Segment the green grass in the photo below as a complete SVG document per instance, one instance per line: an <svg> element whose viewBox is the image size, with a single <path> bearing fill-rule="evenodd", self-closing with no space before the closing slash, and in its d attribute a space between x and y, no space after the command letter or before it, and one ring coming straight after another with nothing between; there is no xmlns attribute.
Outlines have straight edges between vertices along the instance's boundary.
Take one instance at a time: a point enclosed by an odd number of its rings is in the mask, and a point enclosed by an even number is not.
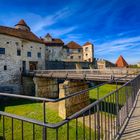
<svg viewBox="0 0 140 140"><path fill-rule="evenodd" d="M19 105L16 104L16 105L13 104L10 106L5 107L5 112L6 112L18 115L23 116L30 118L35 119L42 121L43 120L43 116L42 103L32 103L31 101L31 103ZM62 119L58 116L58 112L55 111L50 109L51 108L47 108L47 121L49 122L53 122L53 123L62 121ZM21 135L21 121L17 120L14 120L14 140L20 140L22 136ZM7 117L5 119L5 132L6 140L11 140L11 132L12 126L11 119ZM24 139L29 140L33 139L32 138L32 131L33 125L29 123L24 123ZM69 136L70 140L72 140L76 138L76 122L77 121L73 120L69 123ZM65 123L65 125L59 128L58 130L59 134L58 133L59 140L63 140L67 139L67 126ZM42 127L35 125L35 139L40 140L42 140L42 135L43 131ZM47 134L48 140L55 140L56 136L56 130L54 129L49 129L48 127L47 132ZM78 122L78 138L81 140L83 139L83 126L81 122ZM0 136L2 136L2 118L0 121ZM86 133L87 140L88 140L89 132L89 128L86 127L85 131ZM92 130L92 137L94 136L94 132Z"/></svg>
<svg viewBox="0 0 140 140"><path fill-rule="evenodd" d="M116 85L114 84L106 84L98 88L99 98L101 98L105 96L107 94L115 90L116 90ZM89 94L90 95L90 99L94 99L92 100L97 99L98 99L97 92L97 88L92 90L91 90ZM119 86L118 85L118 87L119 87Z"/></svg>
<svg viewBox="0 0 140 140"><path fill-rule="evenodd" d="M6 112L34 119L41 121L43 120L43 114L42 103L30 102L26 100L23 100L20 99L9 102L9 104L5 105L7 107L0 106L0 110L4 110L5 108L5 112ZM63 121L61 120L63 119L58 116L58 112L47 106L46 105L47 110L46 114L47 122L55 123ZM110 92L116 89L116 85L111 85L107 84L99 88L99 98L101 98ZM21 138L21 121L17 120L14 120L14 140L20 140ZM29 123L24 123L24 139L29 140L33 139L32 138L32 131L33 125ZM11 123L11 119L6 117L5 120L5 132L6 140L11 140L11 131L12 127ZM76 120L72 120L69 124L69 139L72 140L76 138ZM66 124L58 129L59 135L58 133L59 140L63 140L67 139L67 124ZM40 140L42 139L42 135L43 131L42 127L40 126L35 125L35 139ZM56 130L51 129L47 129L47 134L48 140L55 140L56 134ZM78 122L78 139L81 140L83 139L83 124L80 122ZM97 89L94 89L89 92L91 101L93 101L97 100ZM87 127L85 128L86 136L86 140L88 140L89 132L89 128ZM0 120L0 136L2 136L2 117ZM93 129L92 131L92 140L94 136L94 134ZM110 104L111 106L114 104ZM109 112L107 113L111 113L111 114L113 113Z"/></svg>

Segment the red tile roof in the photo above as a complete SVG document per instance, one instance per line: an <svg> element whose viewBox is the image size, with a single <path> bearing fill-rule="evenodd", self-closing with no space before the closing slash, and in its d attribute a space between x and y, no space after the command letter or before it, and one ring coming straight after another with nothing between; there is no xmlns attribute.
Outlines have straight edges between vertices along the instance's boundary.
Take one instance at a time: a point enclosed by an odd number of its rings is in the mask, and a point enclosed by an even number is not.
<svg viewBox="0 0 140 140"><path fill-rule="evenodd" d="M46 46L63 46L64 44L64 42L60 39L56 38L52 38L52 41L46 41L43 39L42 39Z"/></svg>
<svg viewBox="0 0 140 140"><path fill-rule="evenodd" d="M24 26L29 27L23 19L22 19L15 25L20 25Z"/></svg>
<svg viewBox="0 0 140 140"><path fill-rule="evenodd" d="M66 46L70 49L82 49L82 47L80 45L73 41L69 42Z"/></svg>
<svg viewBox="0 0 140 140"><path fill-rule="evenodd" d="M12 36L23 39L35 42L42 43L43 43L41 39L39 38L34 34L30 31L27 31L19 29L12 28L10 27L0 26L0 34L11 36Z"/></svg>
<svg viewBox="0 0 140 140"><path fill-rule="evenodd" d="M82 46L93 45L92 43L88 42L87 42Z"/></svg>
<svg viewBox="0 0 140 140"><path fill-rule="evenodd" d="M117 61L116 62L116 66L119 67L127 67L128 65L128 64L122 56L120 55Z"/></svg>

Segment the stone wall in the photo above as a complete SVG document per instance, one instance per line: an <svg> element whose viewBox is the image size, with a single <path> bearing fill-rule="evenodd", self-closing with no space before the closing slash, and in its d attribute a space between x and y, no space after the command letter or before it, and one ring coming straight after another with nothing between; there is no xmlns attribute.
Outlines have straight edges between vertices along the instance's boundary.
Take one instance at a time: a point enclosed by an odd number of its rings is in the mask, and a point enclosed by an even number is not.
<svg viewBox="0 0 140 140"><path fill-rule="evenodd" d="M24 77L26 76L22 77L22 86L21 84L22 88L22 94L29 96L35 96L35 85L32 77Z"/></svg>
<svg viewBox="0 0 140 140"><path fill-rule="evenodd" d="M75 113L85 107L90 103L89 97L89 93L87 92L84 93L79 95L78 95L62 101L60 102L59 103L59 116L65 119L67 117ZM62 98L67 96L71 94L79 91L84 90L88 88L88 84L86 82L82 81L65 81L64 83L59 85L59 98Z"/></svg>
<svg viewBox="0 0 140 140"><path fill-rule="evenodd" d="M54 98L58 98L59 97L58 90L58 84L56 79L51 79L38 77L34 77L34 80L33 78L35 85L35 92L37 93L35 93L37 97Z"/></svg>
<svg viewBox="0 0 140 140"><path fill-rule="evenodd" d="M60 69L76 69L76 64L80 65L82 67L80 68L86 69L90 69L88 68L94 67L94 63L86 62L71 62L57 61L46 61L46 69L48 70L52 70L57 69L55 70Z"/></svg>
<svg viewBox="0 0 140 140"><path fill-rule="evenodd" d="M62 46L49 46L51 47L47 46L46 47L46 60L49 61L62 61L67 58L67 56L66 49Z"/></svg>
<svg viewBox="0 0 140 140"><path fill-rule="evenodd" d="M22 93L21 82L21 73L23 65L22 66L22 61L26 61L26 69L28 72L29 68L29 62L38 62L37 69L45 69L45 45L40 43L30 41L21 39L16 37L4 35L0 34L0 48L4 48L5 49L5 53L4 54L0 54L0 91L2 92L6 92L19 94ZM27 53L28 51L32 53L31 57L27 57ZM21 55L19 57L17 54L17 50L19 50L21 51ZM41 58L38 58L37 54L38 54L39 51L41 54Z"/></svg>

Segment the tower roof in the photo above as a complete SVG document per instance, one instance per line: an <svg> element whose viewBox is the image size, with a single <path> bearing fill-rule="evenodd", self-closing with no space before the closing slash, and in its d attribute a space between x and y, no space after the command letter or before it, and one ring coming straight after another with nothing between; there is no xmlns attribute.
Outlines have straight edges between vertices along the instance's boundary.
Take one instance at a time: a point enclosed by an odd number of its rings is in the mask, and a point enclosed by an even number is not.
<svg viewBox="0 0 140 140"><path fill-rule="evenodd" d="M20 25L24 26L29 27L23 19L22 19L15 25Z"/></svg>
<svg viewBox="0 0 140 140"><path fill-rule="evenodd" d="M52 37L48 32L47 35L44 37L48 37L52 38Z"/></svg>
<svg viewBox="0 0 140 140"><path fill-rule="evenodd" d="M87 42L82 46L92 45L92 43L88 42Z"/></svg>
<svg viewBox="0 0 140 140"><path fill-rule="evenodd" d="M120 55L117 61L116 62L116 66L119 67L127 67L128 65L128 64L123 57L123 56Z"/></svg>
<svg viewBox="0 0 140 140"><path fill-rule="evenodd" d="M26 28L28 28L29 32L30 30L30 28L27 24L22 18L15 26L18 27L18 25L22 26Z"/></svg>
<svg viewBox="0 0 140 140"><path fill-rule="evenodd" d="M73 41L69 42L66 46L70 49L82 49L82 47L80 45Z"/></svg>

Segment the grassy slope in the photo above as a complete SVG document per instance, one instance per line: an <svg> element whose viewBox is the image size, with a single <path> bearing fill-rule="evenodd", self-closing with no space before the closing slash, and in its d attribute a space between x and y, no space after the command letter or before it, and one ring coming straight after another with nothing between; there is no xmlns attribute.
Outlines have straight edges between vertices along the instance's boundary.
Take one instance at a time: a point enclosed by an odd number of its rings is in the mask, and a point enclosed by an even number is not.
<svg viewBox="0 0 140 140"><path fill-rule="evenodd" d="M24 102L23 101L22 105L17 105L21 103L15 103L15 105L9 106L6 107L5 110L7 112L35 119L39 120L43 120L43 116L42 105L41 103L32 103L24 104ZM56 122L60 122L62 119L59 117L57 112L48 108L47 109L47 116L49 113L49 117L47 117L47 121L55 123ZM20 140L21 138L21 121L14 120L14 140ZM116 89L116 86L107 84L99 88L100 93L99 97L101 98L102 97L108 93ZM33 138L29 135L32 133L32 124L26 123L24 123L24 137L28 140L32 139ZM6 127L5 125L6 135L6 139L9 140L11 139L11 119L7 118L5 120ZM75 128L76 124L74 119L73 121L70 122L70 140L72 140L76 138L76 133ZM65 125L59 129L59 139L61 140L65 140L67 137L67 126ZM36 133L35 137L37 140L41 140L42 138L42 127L35 125L35 133ZM55 139L56 135L55 134L56 131L51 129L47 129L48 133L48 140L52 140ZM79 139L83 139L83 130L82 123L78 123L78 134ZM93 100L97 99L97 89L96 91L95 89L90 91L90 96L91 100ZM1 121L0 126L0 136L2 136L2 120L0 120ZM86 128L86 134L88 138L88 128ZM94 134L95 133L92 133L92 137Z"/></svg>
<svg viewBox="0 0 140 140"><path fill-rule="evenodd" d="M98 91L99 89L99 98L105 97L104 96L112 91L114 91L116 89L116 85L112 84L106 84L104 85L100 87L99 87ZM90 98L93 99L97 99L97 89L94 89L90 91Z"/></svg>
<svg viewBox="0 0 140 140"><path fill-rule="evenodd" d="M32 104L22 105L10 106L5 108L5 110L6 112L20 115L40 120L43 120L42 115L42 104L40 103L30 103ZM14 140L20 140L21 138L21 121L14 120ZM62 119L58 116L57 112L54 111L48 108L47 110L47 114L49 114L48 121L51 122L60 122ZM31 137L32 129L33 125L28 123L24 123L24 137L27 139L25 140L30 140L33 138ZM5 118L5 124L6 140L10 140L11 138L11 119L7 118ZM74 119L73 121L71 121L69 125L70 129L70 140L72 140L76 138L76 133L75 128L76 124ZM59 139L61 140L65 140L67 137L67 125L65 125L59 129ZM42 138L42 127L35 125L35 137L37 140L41 140ZM52 140L55 139L56 135L55 135L56 130L48 129L47 130L48 140ZM83 132L82 123L79 122L78 124L79 128L78 126L79 139L82 139L83 135ZM0 129L0 136L2 136L2 120L1 118ZM86 128L86 134L88 138L88 128ZM94 135L94 133L91 134Z"/></svg>

